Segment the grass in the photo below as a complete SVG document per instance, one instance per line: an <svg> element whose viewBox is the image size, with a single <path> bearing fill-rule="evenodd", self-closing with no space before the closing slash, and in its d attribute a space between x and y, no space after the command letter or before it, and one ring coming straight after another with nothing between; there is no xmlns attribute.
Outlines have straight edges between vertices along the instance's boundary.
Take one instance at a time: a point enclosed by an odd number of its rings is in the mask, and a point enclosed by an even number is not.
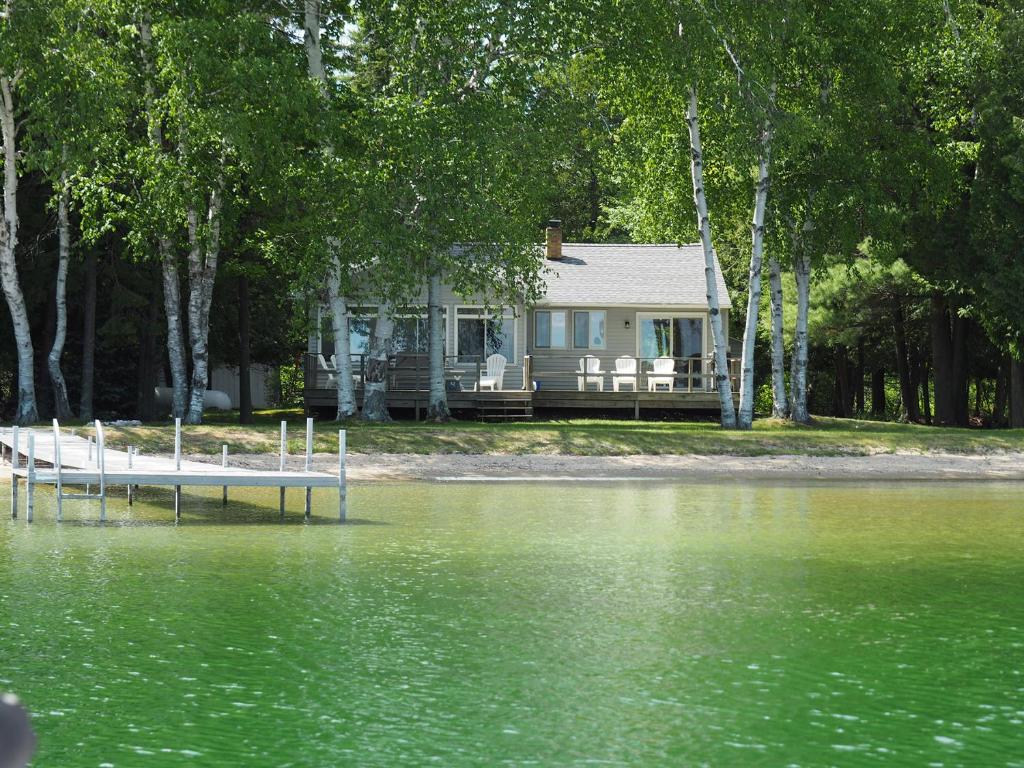
<svg viewBox="0 0 1024 768"><path fill-rule="evenodd" d="M901 452L920 453L941 452L971 454L1024 450L1024 430L991 430L945 428L884 422L819 418L809 427L772 420L758 420L751 432L727 431L710 422L645 422L583 419L497 424L462 421L445 424L402 422L383 424L316 422L314 448L318 452L336 452L338 427L346 428L350 453L415 453L611 455L654 454L743 455L860 455ZM231 453L277 453L280 420L289 420L289 453L304 453L304 419L300 410L259 411L254 425L239 426L236 414L210 415L205 425L183 427L184 453L220 454L221 444L227 444ZM151 424L135 427L107 427L108 446L136 445L145 453L173 453L174 425Z"/></svg>

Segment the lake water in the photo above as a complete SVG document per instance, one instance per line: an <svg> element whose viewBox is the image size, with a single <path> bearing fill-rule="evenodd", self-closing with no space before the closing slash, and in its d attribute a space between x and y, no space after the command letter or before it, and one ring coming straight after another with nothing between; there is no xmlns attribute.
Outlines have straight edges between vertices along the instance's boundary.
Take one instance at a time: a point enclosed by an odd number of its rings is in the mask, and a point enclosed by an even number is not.
<svg viewBox="0 0 1024 768"><path fill-rule="evenodd" d="M52 495L40 492L34 524L9 520L6 485L0 491L0 688L18 693L32 712L40 741L36 766L135 766L658 765L1024 766L1024 486L1011 484L658 484L410 484L352 486L350 525L333 524L334 498L313 494L318 521L301 523L301 490L290 497L287 521L277 522L276 491L238 492L225 512L217 492L186 496L184 523L174 527L170 493L150 491L130 510L122 499L110 503L108 524L98 524L96 506L69 502L64 524L53 522Z"/></svg>

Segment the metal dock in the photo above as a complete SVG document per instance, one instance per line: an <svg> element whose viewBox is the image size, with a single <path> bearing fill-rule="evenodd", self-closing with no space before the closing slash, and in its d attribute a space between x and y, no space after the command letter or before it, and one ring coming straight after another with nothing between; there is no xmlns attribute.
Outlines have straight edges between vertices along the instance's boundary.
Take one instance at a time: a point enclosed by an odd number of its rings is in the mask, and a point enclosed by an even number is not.
<svg viewBox="0 0 1024 768"><path fill-rule="evenodd" d="M287 422L281 422L279 469L273 472L228 466L228 447L223 445L221 465L182 460L181 455L181 420L176 418L174 459L143 456L131 445L126 452L106 448L102 422L95 421L96 441L64 431L54 418L52 430L0 429L0 453L10 461L12 474L11 497L11 518L18 516L19 481L24 480L26 485L26 518L31 523L34 512L34 485L43 483L56 486L57 520L62 520L64 500L94 500L100 503L100 521L106 520L107 487L112 485L127 487L128 503L132 504L135 490L141 485L174 487L175 520L181 520L181 487L186 486L222 486L222 501L227 504L229 487L278 487L280 491L279 510L284 516L286 488L305 488L305 517L310 518L312 488L334 488L338 490L339 520L344 521L347 515L346 450L346 432L339 430L339 469L337 475L311 471L313 444L313 419L306 419L305 469L301 471L286 471L287 441ZM85 492L67 493L65 486L85 487Z"/></svg>

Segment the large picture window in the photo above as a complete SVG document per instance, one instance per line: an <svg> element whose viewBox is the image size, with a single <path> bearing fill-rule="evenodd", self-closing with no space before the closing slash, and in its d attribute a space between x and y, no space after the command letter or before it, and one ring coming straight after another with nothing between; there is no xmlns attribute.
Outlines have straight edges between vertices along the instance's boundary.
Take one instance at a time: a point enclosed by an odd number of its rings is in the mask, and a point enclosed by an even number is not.
<svg viewBox="0 0 1024 768"><path fill-rule="evenodd" d="M500 314L487 313L483 308L461 307L457 309L456 344L456 353L460 359L477 359L484 360L492 354L502 354L508 361L514 358L514 317L510 310Z"/></svg>
<svg viewBox="0 0 1024 768"><path fill-rule="evenodd" d="M606 345L606 311L574 311L573 316L573 346L578 349L604 349Z"/></svg>
<svg viewBox="0 0 1024 768"><path fill-rule="evenodd" d="M565 348L567 344L566 311L557 311L539 310L534 313L535 329L534 347L543 349L558 348Z"/></svg>
<svg viewBox="0 0 1024 768"><path fill-rule="evenodd" d="M692 317L669 317L640 316L638 320L638 343L640 358L654 358L664 356L679 358L703 357L703 319Z"/></svg>

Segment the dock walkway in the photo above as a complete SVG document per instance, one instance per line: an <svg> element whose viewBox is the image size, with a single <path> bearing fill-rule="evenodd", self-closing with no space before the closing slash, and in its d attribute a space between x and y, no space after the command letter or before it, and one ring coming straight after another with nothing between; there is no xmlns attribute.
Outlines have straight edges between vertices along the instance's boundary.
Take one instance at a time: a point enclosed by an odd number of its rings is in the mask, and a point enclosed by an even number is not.
<svg viewBox="0 0 1024 768"><path fill-rule="evenodd" d="M312 420L307 420L306 467L305 471L285 471L286 424L282 421L280 469L276 472L227 466L227 445L223 449L221 465L181 459L181 441L180 420L176 421L175 458L167 458L141 455L130 447L128 451L111 450L104 445L102 424L96 423L97 441L62 431L54 419L53 430L0 429L0 454L12 464L12 516L17 517L18 482L23 479L28 485L29 521L32 513L32 486L36 483L52 484L57 486L58 520L63 499L95 499L101 501L101 520L105 517L106 485L128 486L128 497L131 504L133 486L169 486L175 489L175 518L181 519L180 490L182 486L222 486L225 504L229 487L276 487L280 489L280 508L283 515L285 488L306 488L306 517L310 515L310 496L312 488L337 488L339 492L339 518L344 521L346 515L345 432L339 432L339 471L337 475L310 471L312 448ZM65 494L62 488L66 486L99 486L99 493Z"/></svg>

